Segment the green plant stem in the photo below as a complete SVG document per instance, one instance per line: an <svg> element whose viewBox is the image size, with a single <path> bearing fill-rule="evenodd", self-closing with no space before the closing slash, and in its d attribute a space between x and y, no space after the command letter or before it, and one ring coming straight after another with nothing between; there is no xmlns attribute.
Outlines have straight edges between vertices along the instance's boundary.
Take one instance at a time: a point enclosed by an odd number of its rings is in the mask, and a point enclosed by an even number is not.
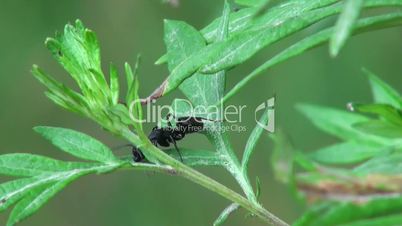
<svg viewBox="0 0 402 226"><path fill-rule="evenodd" d="M168 171L169 173L182 176L220 195L233 202L238 204L249 211L254 214L262 220L272 225L279 226L289 225L268 211L258 204L250 201L239 194L230 189L225 186L188 166L178 161L167 154L161 151L156 147L152 145L146 144L142 147L146 149L154 155L159 161L172 167L172 170ZM131 142L136 142L137 138L135 134L128 130L124 130L122 133L122 136Z"/></svg>
<svg viewBox="0 0 402 226"><path fill-rule="evenodd" d="M244 176L240 163L234 152L226 135L215 128L214 127L209 135L211 141L219 152L221 152L225 160L229 164L223 165L234 177L242 189L248 199L253 203L258 204L257 199L255 195L252 187L247 177ZM216 126L221 126L220 124Z"/></svg>

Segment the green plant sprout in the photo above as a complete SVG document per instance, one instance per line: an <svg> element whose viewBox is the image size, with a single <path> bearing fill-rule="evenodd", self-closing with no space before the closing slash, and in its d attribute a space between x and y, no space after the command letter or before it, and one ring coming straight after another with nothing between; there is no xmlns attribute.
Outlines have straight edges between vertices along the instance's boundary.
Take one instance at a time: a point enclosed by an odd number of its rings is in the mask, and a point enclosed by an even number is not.
<svg viewBox="0 0 402 226"><path fill-rule="evenodd" d="M125 83L112 63L108 75L102 70L100 48L96 35L79 21L65 26L64 32L46 40L46 45L54 57L79 86L79 93L59 82L35 65L32 70L33 74L47 89L46 96L61 107L90 119L107 131L122 138L142 151L149 163L138 163L131 160L117 158L108 147L90 136L70 129L40 126L33 129L58 148L82 161L68 162L31 154L6 154L0 156L0 173L19 178L0 185L0 211L5 210L15 204L6 226L12 226L30 216L70 183L85 175L111 173L124 169L159 172L183 177L220 195L229 201L228 206L218 217L213 225L222 225L232 212L241 208L270 225L289 225L266 209L258 200L260 188L258 181L255 189L250 182L248 168L257 143L263 134L263 129L258 126L253 130L245 146L242 159L238 159L229 141L229 134L217 129L226 123L219 121L208 123L210 129L205 135L214 147L213 151L193 149L182 149L183 163L173 154L160 150L150 142L143 130L142 124L131 119L130 112L138 119L142 118L142 105L176 91L180 90L192 104L208 107L223 104L252 80L271 67L330 41L330 55L336 56L349 36L364 32L402 25L402 14L397 9L402 6L402 0L376 0L356 1L326 0L274 1L236 0L243 8L233 13L229 4L226 0L222 15L200 31L182 21L166 20L164 39L167 51L155 64L167 64L170 74L162 84L148 97L141 99L139 95L139 57L133 70L129 64L125 63ZM225 80L229 69L244 63L260 51L289 36L338 14L339 18L335 26L318 30L283 50L243 78L229 92L225 88ZM192 166L221 166L233 176L242 190L242 195L196 170ZM379 114L385 118L395 120L395 103L385 105L352 105L356 111ZM363 116L344 117L335 115L329 118L318 117L322 109L302 107L306 111L318 110L313 114L322 125L333 125L332 117L340 117L339 126L349 126ZM362 124L341 134L359 137L357 130L368 130L380 122L376 121L371 124ZM388 8L377 15L359 17L366 9ZM374 135L363 135L365 139L380 145L389 141ZM318 169L308 158L300 158L312 169ZM260 123L267 124L270 118L262 116ZM387 95L378 91L378 98L388 99ZM126 83L127 93L122 93L120 87ZM342 145L357 146L361 143L347 143ZM186 112L183 107L172 113ZM302 226L305 219L296 223ZM286 151L279 149L279 154ZM314 158L320 158L318 153Z"/></svg>

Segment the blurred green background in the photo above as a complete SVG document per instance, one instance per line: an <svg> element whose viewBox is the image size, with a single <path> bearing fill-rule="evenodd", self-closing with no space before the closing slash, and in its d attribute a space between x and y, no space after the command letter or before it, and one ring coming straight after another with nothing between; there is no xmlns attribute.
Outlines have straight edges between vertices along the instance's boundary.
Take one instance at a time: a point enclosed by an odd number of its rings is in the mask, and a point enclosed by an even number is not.
<svg viewBox="0 0 402 226"><path fill-rule="evenodd" d="M66 74L52 58L43 44L46 37L53 35L56 30L61 30L65 24L79 18L90 28L96 32L100 41L105 70L109 62L119 65L120 72L125 61L134 64L137 52L143 54L143 62L140 74L142 96L149 94L167 75L166 66L154 66L153 62L164 52L163 37L163 19L183 20L200 29L220 14L223 1L209 0L183 0L179 8L161 4L159 0L127 0L105 1L72 0L66 1L42 0L0 0L0 94L1 98L0 117L0 154L12 152L29 152L64 159L70 159L32 131L32 126L41 125L67 127L88 133L112 147L126 143L104 132L94 123L63 110L52 103L43 95L44 88L30 74L31 64L37 64L56 77L70 84ZM276 93L277 97L276 114L276 126L283 129L290 136L297 147L308 151L337 141L321 133L295 110L294 104L304 102L325 105L341 109L350 101L367 102L371 100L367 79L361 72L361 67L367 67L401 92L402 84L402 28L392 28L358 36L351 39L338 58L330 59L327 46L321 47L268 71L236 96L230 103L248 106L242 124L248 127L247 133L232 133L231 137L236 151L240 155L249 133L254 126L254 108ZM186 225L201 226L210 225L224 207L230 203L219 196L181 178L130 171L101 176L89 176L78 180L58 195L36 214L19 225L64 226L128 226ZM270 166L271 142L266 135L259 144L257 154L253 157L251 170L253 175L258 175L262 181L262 203L275 214L289 222L293 221L303 210L304 206L293 199L285 186L274 181ZM229 72L227 87L231 87L241 78L266 59L296 39L304 36L318 27L333 23L332 19L286 40L259 54L246 64ZM222 169L213 168L200 170L239 191L233 179ZM263 225L257 220L244 217L244 211L239 211L225 225ZM179 144L185 147L209 147L205 138L200 135L193 135ZM159 103L168 103L180 93L163 98ZM0 225L4 225L9 212L0 214ZM118 155L126 155L129 151L119 151Z"/></svg>

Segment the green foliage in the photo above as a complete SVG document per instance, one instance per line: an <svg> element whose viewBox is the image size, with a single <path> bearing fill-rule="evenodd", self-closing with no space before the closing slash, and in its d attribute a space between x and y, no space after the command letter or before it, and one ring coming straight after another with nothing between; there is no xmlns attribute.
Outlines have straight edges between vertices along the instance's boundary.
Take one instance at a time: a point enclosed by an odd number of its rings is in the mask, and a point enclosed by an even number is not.
<svg viewBox="0 0 402 226"><path fill-rule="evenodd" d="M53 144L60 149L74 156L79 158L93 161L97 161L105 163L112 163L118 161L116 157L112 153L110 149L100 142L96 140L85 134L77 132L72 130L60 128L46 127L37 127L33 129Z"/></svg>
<svg viewBox="0 0 402 226"><path fill-rule="evenodd" d="M213 226L218 226L223 225L225 221L226 221L230 214L237 210L239 207L240 206L236 203L233 203L226 208L225 208L219 216L215 221L213 224Z"/></svg>
<svg viewBox="0 0 402 226"><path fill-rule="evenodd" d="M268 0L237 0L234 2L240 5L247 6L257 6L261 5L261 4L266 2Z"/></svg>
<svg viewBox="0 0 402 226"><path fill-rule="evenodd" d="M273 44L282 39L324 19L342 11L342 5L336 4L337 0L332 0L320 1L312 0L310 1L296 1L291 4L287 2L274 6L261 15L256 18L254 16L259 9L258 7L241 10L231 17L229 23L229 37L226 41L213 42L189 56L173 69L163 85L158 88L158 95L166 95L180 85L184 81L198 71L209 74L233 67L246 61L256 54L260 50ZM402 6L402 1L374 0L369 0L363 2L362 9L375 8L390 6ZM217 22L204 29L204 36L208 43L213 40L219 30ZM388 24L389 20L395 21L395 17L384 22L382 26L377 24L376 29L389 26ZM158 60L159 64L164 60Z"/></svg>
<svg viewBox="0 0 402 226"><path fill-rule="evenodd" d="M253 153L256 149L255 148L257 143L264 131L264 128L259 125L257 125L253 130L250 135L245 147L243 154L242 163L242 169L244 174L247 174L248 170L248 166L250 161L250 159ZM268 113L270 109L268 107L266 110L259 121L262 125L267 125L269 121L269 115Z"/></svg>
<svg viewBox="0 0 402 226"><path fill-rule="evenodd" d="M222 104L237 93L250 81L271 67L303 53L330 40L330 53L336 56L350 35L402 24L402 14L391 9L380 14L358 19L360 12L371 8L396 7L402 6L402 0L388 0L345 1L333 0L310 0L273 2L265 0L237 0L236 3L246 7L232 13L229 4L226 0L222 15L200 31L185 22L166 20L164 37L167 53L158 60L157 64L167 63L170 74L155 92L144 100L139 98L139 78L140 56L133 69L129 64L125 63L125 77L128 92L122 95L121 88L122 83L115 66L110 64L108 80L102 70L99 44L95 34L77 20L74 25L66 25L63 33L46 40L46 45L55 58L75 81L80 91L76 91L59 82L35 65L32 71L34 75L48 90L46 95L59 106L93 120L106 130L126 140L141 149L149 163L136 163L116 158L108 147L89 136L69 129L46 127L35 127L36 131L60 149L78 158L90 162L67 162L30 154L9 154L0 156L0 174L23 178L0 184L0 211L16 204L7 224L11 226L31 215L68 184L84 175L106 173L119 168L128 168L161 172L182 176L227 198L231 203L219 216L214 225L222 225L232 212L241 207L270 224L283 226L287 224L263 208L257 201L261 187L257 176L256 189L250 183L248 168L257 143L264 131L257 125L250 135L244 150L242 159L238 159L226 133L218 128L226 124L217 116L216 121L205 122L208 131L204 133L216 150L182 149L184 163L177 161L179 157L175 150L161 151L149 141L140 122L132 119L142 119L142 109L141 104L180 89L192 104L209 107ZM303 225L330 225L342 223L363 224L366 217L378 218L378 222L396 222L401 218L395 215L383 216L388 211L399 211L401 207L400 197L372 198L374 192L399 193L398 181L401 169L397 165L401 157L398 152L402 149L401 130L401 116L402 100L398 93L371 73L367 72L373 89L375 104L350 104L350 109L357 112L347 112L309 105L302 105L298 107L318 128L341 139L341 143L315 151L307 155L295 150L280 133L272 137L279 147L274 151L273 164L277 178L292 185L293 191L297 194L296 189L320 199L330 199L327 203L315 205L295 224ZM302 30L340 13L336 26L318 30L284 50L246 76L229 91L225 93L225 81L229 69L244 63L260 51ZM194 169L188 166L219 166L225 168L235 179L244 193L244 197ZM346 195L350 192L356 195L348 184L350 177L360 191L364 202L364 207L356 206L356 200L338 203L338 193L328 197L323 197L320 185L327 185L329 194L336 188L342 188ZM188 106L180 105L171 114L189 116ZM259 122L266 125L270 119L267 109ZM301 175L294 173L296 163L306 172ZM332 167L335 164L348 167Z"/></svg>
<svg viewBox="0 0 402 226"><path fill-rule="evenodd" d="M109 149L100 142L84 134L70 130L59 128L41 127L37 127L36 130L47 139L51 140L54 145L71 154L79 158L86 160L100 161L100 163L92 162L67 162L36 155L19 153L13 154L0 155L0 174L14 176L21 176L26 178L14 180L0 185L0 199L1 201L0 210L5 210L13 204L17 203L10 215L7 225L11 226L28 217L35 212L66 186L73 181L85 175L95 173L97 174L109 172L127 164L129 162L120 160L114 157Z"/></svg>
<svg viewBox="0 0 402 226"><path fill-rule="evenodd" d="M347 104L352 113L327 108L308 105L302 105L298 107L319 129L343 140L343 142L332 145L307 154L293 154L292 158L286 160L287 164L294 168L293 164L301 165L305 172L301 173L290 171L284 168L274 168L278 174L283 174L292 179L283 181L289 183L293 186L308 199L318 201L299 219L294 224L299 226L310 225L402 225L401 217L394 215L402 210L401 181L402 170L400 166L402 146L401 124L402 116L399 104L402 98L396 90L392 88L372 73L364 70L368 74L372 88L375 104ZM307 167L299 160L308 159L313 167ZM287 142L283 141L278 145L282 145ZM374 220L368 223L368 218ZM364 116L363 113L371 115Z"/></svg>
<svg viewBox="0 0 402 226"><path fill-rule="evenodd" d="M352 33L353 27L359 16L361 8L363 4L363 0L345 0L344 7L336 25L334 33L331 38L330 43L330 53L332 56L336 56L344 44L348 37Z"/></svg>

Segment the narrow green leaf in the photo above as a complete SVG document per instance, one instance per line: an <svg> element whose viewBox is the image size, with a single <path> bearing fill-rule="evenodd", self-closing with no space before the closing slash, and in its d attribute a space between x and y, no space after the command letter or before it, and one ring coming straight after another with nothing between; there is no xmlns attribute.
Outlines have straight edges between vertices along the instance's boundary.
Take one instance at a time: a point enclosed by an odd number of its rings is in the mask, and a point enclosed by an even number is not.
<svg viewBox="0 0 402 226"><path fill-rule="evenodd" d="M141 60L141 55L138 55L137 58L135 66L133 71L131 67L128 63L125 63L125 70L127 78L128 89L126 97L126 103L130 106L134 100L138 99L138 92L139 88L138 73L139 67Z"/></svg>
<svg viewBox="0 0 402 226"><path fill-rule="evenodd" d="M0 155L0 174L14 176L37 176L41 174L46 174L76 169L85 168L94 165L90 163L66 162L62 161L53 159L46 157L36 155L28 154L16 153L14 154L8 154Z"/></svg>
<svg viewBox="0 0 402 226"><path fill-rule="evenodd" d="M399 140L402 145L402 126L391 124L387 122L378 120L370 120L370 121L359 123L354 124L353 127L367 134L370 134L383 137L386 138L394 138L395 143Z"/></svg>
<svg viewBox="0 0 402 226"><path fill-rule="evenodd" d="M333 145L323 148L309 154L309 155L313 160L321 163L330 164L349 164L358 163L378 155L385 151L384 147L368 144L361 143L352 141L346 142Z"/></svg>
<svg viewBox="0 0 402 226"><path fill-rule="evenodd" d="M258 199L260 197L261 193L261 182L258 176L256 178L256 198Z"/></svg>
<svg viewBox="0 0 402 226"><path fill-rule="evenodd" d="M252 30L240 33L231 37L226 41L213 43L198 51L192 51L190 55L180 61L181 63L172 69L167 81L163 94L170 92L178 86L195 72L201 68L201 72L211 74L234 66L248 59L262 48L267 46L291 33L310 25L318 20L335 13L333 10L328 9L322 13L307 14L296 20L292 20L286 21L279 25L270 29L266 27L256 30ZM169 60L172 60L169 55Z"/></svg>
<svg viewBox="0 0 402 226"><path fill-rule="evenodd" d="M129 85L128 90L126 97L126 102L129 108L129 114L131 118L132 123L129 123L134 125L136 132L142 139L147 139L144 133L143 134L142 119L143 117L142 112L142 108L141 103L139 100L139 84L138 75L139 67L141 60L141 55L138 55L134 69L134 71L132 71L131 66L127 63L125 64L125 68L128 80L131 80L132 83Z"/></svg>
<svg viewBox="0 0 402 226"><path fill-rule="evenodd" d="M390 141L377 136L367 134L353 127L354 124L368 121L369 119L361 115L344 111L337 110L325 107L321 107L310 105L302 104L304 105L298 105L297 109L305 115L315 126L323 131L340 138L344 140L364 142L364 144L368 144L376 145L380 144L385 145L391 145Z"/></svg>
<svg viewBox="0 0 402 226"><path fill-rule="evenodd" d="M395 125L402 126L402 110L396 108L390 105L386 104L353 104L351 103L347 105L350 110L364 113L368 113L375 114L382 117L384 119L390 123L391 123Z"/></svg>
<svg viewBox="0 0 402 226"><path fill-rule="evenodd" d="M364 203L358 203L344 202L338 203L326 204L322 206L321 210L315 212L315 217L303 218L294 224L296 226L312 226L335 225L340 225L348 223L357 221L363 219L374 218L379 216L383 216L390 213L397 213L402 211L402 197L385 197L373 198Z"/></svg>
<svg viewBox="0 0 402 226"><path fill-rule="evenodd" d="M324 203L317 204L310 207L307 210L300 218L295 221L292 225L297 226L307 226L313 222L317 219L330 208L333 206L333 203L329 202L322 202Z"/></svg>
<svg viewBox="0 0 402 226"><path fill-rule="evenodd" d="M34 130L50 141L56 146L62 150L74 156L79 158L107 163L119 161L113 154L111 150L106 146L97 140L85 134L72 130L63 128L49 127L35 127Z"/></svg>
<svg viewBox="0 0 402 226"><path fill-rule="evenodd" d="M185 80L197 71L204 73L211 74L237 65L247 60L260 50L298 31L339 12L341 8L338 4L334 4L327 7L317 9L305 13L291 19L285 20L273 27L259 26L257 30L250 29L246 31L229 37L226 41L213 43L200 50L195 52L184 60L176 67L172 70L163 87L162 95L166 95L180 85ZM389 2L375 2L370 1L364 6L371 7L376 7L385 5Z"/></svg>
<svg viewBox="0 0 402 226"><path fill-rule="evenodd" d="M91 173L107 173L128 163L124 161L120 161L112 164L103 165L101 164L79 163L61 163L57 161L34 156L29 156L29 159L33 161L32 170L42 174L27 178L11 181L0 185L0 211L3 211L15 203L20 201L12 212L8 225L12 225L34 213L38 209L50 198L70 182L78 177ZM27 169L22 168L30 165L22 162L21 163L21 168L15 170L28 176ZM55 168L55 171L51 172L45 172L45 170L52 169ZM40 165L35 160L42 161ZM45 166L41 165L43 163L49 164ZM22 156L26 158L27 156Z"/></svg>
<svg viewBox="0 0 402 226"><path fill-rule="evenodd" d="M258 6L266 2L268 0L235 0L235 4L236 3L243 6L253 7Z"/></svg>
<svg viewBox="0 0 402 226"><path fill-rule="evenodd" d="M383 155L379 156L368 161L363 164L360 165L353 169L353 172L362 175L376 174L393 175L398 175L402 173L402 164L401 166L402 158L402 154L398 153L388 154L385 152Z"/></svg>
<svg viewBox="0 0 402 226"><path fill-rule="evenodd" d="M398 92L390 86L383 81L373 73L366 69L362 69L369 77L370 82L375 102L381 104L389 104L395 107L395 108L402 109L402 98Z"/></svg>
<svg viewBox="0 0 402 226"><path fill-rule="evenodd" d="M125 63L125 67L126 81L128 86L127 90L130 90L131 87L133 87L134 76L132 70L132 69L128 62ZM126 99L128 99L128 93Z"/></svg>
<svg viewBox="0 0 402 226"><path fill-rule="evenodd" d="M221 103L224 103L232 97L244 87L251 81L260 75L267 74L265 73L261 73L268 69L293 57L298 56L311 49L319 46L323 44L328 41L331 36L333 32L333 28L328 28L317 33L309 36L306 38L289 47L266 62L257 68L239 82L226 94ZM385 28L391 26L402 25L402 13L394 13L385 15L376 16L358 20L355 26L354 34L356 34L373 30Z"/></svg>
<svg viewBox="0 0 402 226"><path fill-rule="evenodd" d="M166 53L165 55L162 56L156 60L154 64L157 65L161 65L167 62L168 61L168 57Z"/></svg>
<svg viewBox="0 0 402 226"><path fill-rule="evenodd" d="M33 65L32 73L41 83L47 87L50 92L46 95L57 104L71 111L79 113L86 114L87 110L86 109L86 102L83 96L62 84L58 82L39 68L37 65Z"/></svg>
<svg viewBox="0 0 402 226"><path fill-rule="evenodd" d="M119 100L119 81L117 69L113 64L110 64L110 86L112 101L113 105L117 105Z"/></svg>
<svg viewBox="0 0 402 226"><path fill-rule="evenodd" d="M335 27L334 33L331 38L330 43L330 53L333 57L337 56L340 50L344 45L347 39L350 35L352 33L353 27L358 18L363 4L363 0L346 0L341 14L340 15Z"/></svg>
<svg viewBox="0 0 402 226"><path fill-rule="evenodd" d="M18 203L15 207L11 213L6 226L12 226L28 217L34 213L46 203L54 196L71 182L79 177L80 175L73 174L61 181L56 182L51 184L46 188L38 188L33 190Z"/></svg>
<svg viewBox="0 0 402 226"><path fill-rule="evenodd" d="M257 5L259 8L254 17L254 18L262 15L268 11L271 6L272 8L272 6L274 2L274 1L269 0L265 0L263 4Z"/></svg>
<svg viewBox="0 0 402 226"><path fill-rule="evenodd" d="M261 136L264 131L264 128L258 124L257 124L250 135L246 144L246 146L244 150L242 161L242 169L244 174L247 174L248 170L248 166L251 156L253 153L255 149L257 143ZM262 125L267 125L268 121L274 119L270 119L269 114L272 110L272 109L267 108L264 112L259 121Z"/></svg>
<svg viewBox="0 0 402 226"><path fill-rule="evenodd" d="M219 226L223 225L225 221L226 221L230 214L231 214L235 211L240 207L237 203L232 203L232 204L225 208L216 220L214 221L213 226Z"/></svg>
<svg viewBox="0 0 402 226"><path fill-rule="evenodd" d="M38 177L35 177L31 178L25 178L11 181L1 184L0 185L0 212L5 210L26 195L29 191L31 189L46 183L46 181L42 180L41 179L40 181Z"/></svg>
<svg viewBox="0 0 402 226"><path fill-rule="evenodd" d="M268 29L276 26L284 21L298 16L309 11L327 6L339 1L340 0L302 0L298 1L274 1L279 3L265 11L261 11L261 7L252 7L241 9L239 11L231 13L229 20L229 34L238 34L250 29L256 30L258 26L263 29L263 27ZM212 43L216 41L216 37L220 30L219 25L222 20L221 18L217 18L208 26L201 30L201 32L208 43Z"/></svg>
<svg viewBox="0 0 402 226"><path fill-rule="evenodd" d="M190 166L222 166L226 163L225 162L216 152L204 150L180 148L181 149L179 149L183 159L183 163ZM176 149L167 149L166 151L172 156L177 159L181 159Z"/></svg>
<svg viewBox="0 0 402 226"><path fill-rule="evenodd" d="M290 143L286 138L282 131L270 135L270 137L274 143L274 149L272 155L271 162L275 178L283 183L289 183L293 177L294 159L295 151L293 147Z"/></svg>
<svg viewBox="0 0 402 226"><path fill-rule="evenodd" d="M396 214L394 215L390 215L375 217L376 218L365 219L359 220L355 222L339 225L342 226L393 226L402 225L402 215L400 214Z"/></svg>

